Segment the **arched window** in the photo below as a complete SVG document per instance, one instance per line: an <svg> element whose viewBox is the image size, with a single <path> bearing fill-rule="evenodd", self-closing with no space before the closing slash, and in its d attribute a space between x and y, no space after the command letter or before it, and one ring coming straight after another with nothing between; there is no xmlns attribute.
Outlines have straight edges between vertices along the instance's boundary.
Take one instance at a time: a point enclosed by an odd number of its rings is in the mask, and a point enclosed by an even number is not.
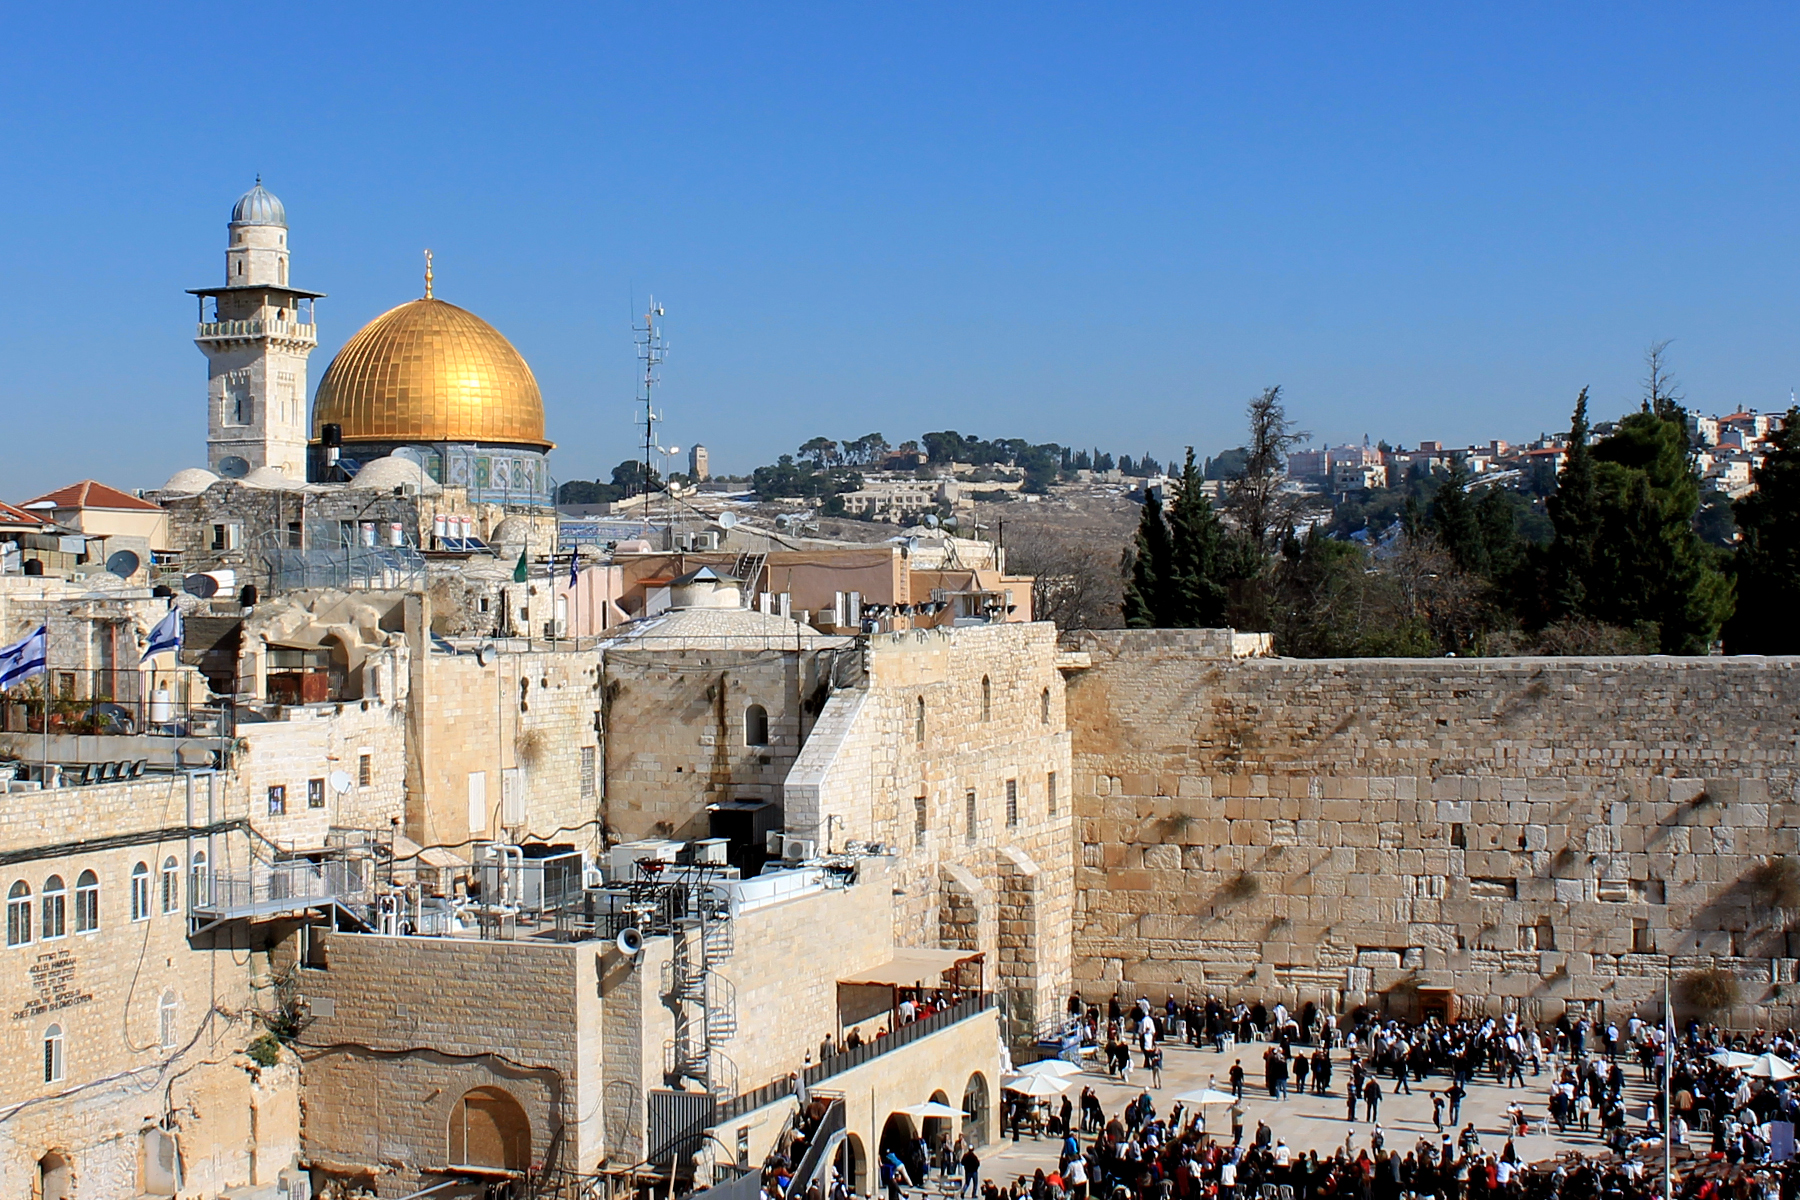
<svg viewBox="0 0 1800 1200"><path fill-rule="evenodd" d="M751 746L765 746L769 743L768 720L766 709L757 703L746 707L744 721L745 743Z"/></svg>
<svg viewBox="0 0 1800 1200"><path fill-rule="evenodd" d="M177 1024L178 1000L174 990L164 992L159 1003L158 1012L159 1046L164 1049L173 1049L177 1043Z"/></svg>
<svg viewBox="0 0 1800 1200"><path fill-rule="evenodd" d="M161 911L166 914L173 913L179 909L179 860L172 855L165 858L160 873L160 893Z"/></svg>
<svg viewBox="0 0 1800 1200"><path fill-rule="evenodd" d="M207 859L205 850L196 850L192 856L191 863L189 892L190 904L196 907L201 907L207 904L210 898L210 890L207 869Z"/></svg>
<svg viewBox="0 0 1800 1200"><path fill-rule="evenodd" d="M926 702L923 696L919 696L916 703L915 732L915 740L921 744L926 740Z"/></svg>
<svg viewBox="0 0 1800 1200"><path fill-rule="evenodd" d="M1042 690L1040 702L1040 720L1042 725L1049 725L1051 721L1051 691L1046 687Z"/></svg>
<svg viewBox="0 0 1800 1200"><path fill-rule="evenodd" d="M152 913L150 872L146 863L139 861L132 869L130 882L131 900L131 920L136 921L148 920Z"/></svg>
<svg viewBox="0 0 1800 1200"><path fill-rule="evenodd" d="M477 1087L464 1094L452 1109L448 1132L449 1165L513 1171L522 1171L530 1165L531 1135L529 1119L517 1101L506 1090L496 1087Z"/></svg>
<svg viewBox="0 0 1800 1200"><path fill-rule="evenodd" d="M980 719L984 722L991 720L992 687L990 678L984 674L981 681L981 696Z"/></svg>
<svg viewBox="0 0 1800 1200"><path fill-rule="evenodd" d="M25 881L20 880L11 885L7 902L7 946L22 946L30 943L33 935L31 889Z"/></svg>
<svg viewBox="0 0 1800 1200"><path fill-rule="evenodd" d="M82 872L77 880L75 902L75 932L80 933L91 933L97 931L99 924L99 882L96 873L90 869Z"/></svg>
<svg viewBox="0 0 1800 1200"><path fill-rule="evenodd" d="M63 1028L58 1024L51 1024L45 1032L43 1043L43 1078L46 1083L60 1083L65 1077L65 1057Z"/></svg>
<svg viewBox="0 0 1800 1200"><path fill-rule="evenodd" d="M42 895L41 936L44 940L60 939L66 935L66 886L62 877L54 874L45 881Z"/></svg>

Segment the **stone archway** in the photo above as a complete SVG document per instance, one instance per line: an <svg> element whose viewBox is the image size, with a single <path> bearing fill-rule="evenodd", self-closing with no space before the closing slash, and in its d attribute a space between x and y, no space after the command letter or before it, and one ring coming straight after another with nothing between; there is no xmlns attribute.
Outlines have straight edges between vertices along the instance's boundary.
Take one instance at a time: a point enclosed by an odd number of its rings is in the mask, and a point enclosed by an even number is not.
<svg viewBox="0 0 1800 1200"><path fill-rule="evenodd" d="M885 1164L891 1151L903 1164L910 1180L914 1187L922 1185L926 1177L925 1170L928 1165L920 1162L917 1131L911 1117L904 1113L895 1112L889 1114L883 1126L878 1146L878 1155Z"/></svg>
<svg viewBox="0 0 1800 1200"><path fill-rule="evenodd" d="M956 1133L951 1119L944 1117L924 1117L921 1123L921 1132L934 1157L934 1162L943 1144L954 1140ZM952 1104L945 1092L941 1089L933 1092L929 1098L931 1102L947 1105Z"/></svg>
<svg viewBox="0 0 1800 1200"><path fill-rule="evenodd" d="M975 1072L970 1077L965 1087L962 1106L965 1115L962 1122L962 1134L971 1146L986 1145L989 1122L990 1097L988 1080L981 1072Z"/></svg>
<svg viewBox="0 0 1800 1200"><path fill-rule="evenodd" d="M450 1165L522 1172L530 1166L531 1132L529 1119L519 1102L503 1088L481 1085L466 1092L452 1108L448 1130L448 1160Z"/></svg>
<svg viewBox="0 0 1800 1200"><path fill-rule="evenodd" d="M37 1200L70 1200L73 1195L73 1166L61 1152L53 1150L45 1154L37 1163Z"/></svg>
<svg viewBox="0 0 1800 1200"><path fill-rule="evenodd" d="M868 1170L867 1153L859 1136L849 1132L840 1143L834 1162L834 1170L838 1178L843 1179L851 1193L862 1195L872 1195L870 1182L867 1176Z"/></svg>

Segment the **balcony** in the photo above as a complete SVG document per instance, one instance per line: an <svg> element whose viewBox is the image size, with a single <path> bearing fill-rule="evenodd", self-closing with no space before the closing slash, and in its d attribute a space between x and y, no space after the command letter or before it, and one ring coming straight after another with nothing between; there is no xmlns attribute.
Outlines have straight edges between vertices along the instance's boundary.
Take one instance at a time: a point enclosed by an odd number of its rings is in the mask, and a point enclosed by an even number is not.
<svg viewBox="0 0 1800 1200"><path fill-rule="evenodd" d="M317 344L316 325L275 319L254 319L205 322L197 324L196 342L216 342L270 338L312 346Z"/></svg>
<svg viewBox="0 0 1800 1200"><path fill-rule="evenodd" d="M198 931L233 919L258 919L322 908L337 908L361 923L359 911L370 899L373 882L372 862L335 856L321 861L298 859L273 863L254 863L249 871L217 871L196 890L191 910Z"/></svg>

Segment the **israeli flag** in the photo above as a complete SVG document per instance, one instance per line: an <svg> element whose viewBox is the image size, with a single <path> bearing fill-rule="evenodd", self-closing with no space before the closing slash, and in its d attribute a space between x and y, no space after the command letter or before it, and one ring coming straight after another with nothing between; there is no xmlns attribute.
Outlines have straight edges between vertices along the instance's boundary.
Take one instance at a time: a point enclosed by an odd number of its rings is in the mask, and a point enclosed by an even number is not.
<svg viewBox="0 0 1800 1200"><path fill-rule="evenodd" d="M47 626L40 626L37 630L19 641L4 647L0 647L0 691L8 688L15 683L39 674L45 673L47 669Z"/></svg>
<svg viewBox="0 0 1800 1200"><path fill-rule="evenodd" d="M172 608L160 622L150 631L149 641L139 662L147 661L156 654L180 650L183 638L183 619L180 610Z"/></svg>

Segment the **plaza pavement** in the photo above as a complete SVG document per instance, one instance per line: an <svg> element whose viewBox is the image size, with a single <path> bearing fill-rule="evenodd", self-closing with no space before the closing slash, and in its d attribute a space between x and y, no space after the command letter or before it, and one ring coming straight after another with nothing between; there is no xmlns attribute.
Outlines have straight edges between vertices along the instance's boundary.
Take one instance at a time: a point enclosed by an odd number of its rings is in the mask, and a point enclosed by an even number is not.
<svg viewBox="0 0 1800 1200"><path fill-rule="evenodd" d="M1317 1148L1321 1157L1344 1145L1348 1134L1355 1149L1367 1149L1373 1125L1361 1115L1354 1125L1346 1120L1345 1086L1350 1074L1346 1052L1333 1051L1332 1093L1322 1096L1292 1093L1283 1101L1271 1100L1263 1084L1262 1055L1267 1043L1257 1042L1230 1046L1224 1054L1172 1042L1166 1044L1162 1087L1150 1087L1150 1073L1136 1067L1142 1056L1136 1053L1129 1087L1092 1066L1074 1077L1066 1094L1078 1105L1082 1086L1092 1086L1109 1118L1122 1113L1125 1104L1145 1089L1151 1092L1158 1117L1167 1117L1178 1094L1210 1085L1229 1092L1228 1072L1234 1060L1241 1059L1245 1070L1245 1142L1252 1138L1259 1119L1298 1153ZM1526 1071L1526 1088L1497 1085L1490 1072L1467 1085L1461 1123L1475 1123L1483 1149L1498 1153L1507 1138L1505 1111L1515 1100L1523 1104L1533 1132L1514 1143L1523 1162L1540 1161L1572 1149L1592 1153L1601 1148L1597 1116L1585 1135L1572 1126L1569 1136L1559 1136L1548 1119L1547 1088L1551 1075L1549 1063L1536 1078ZM1450 1086L1447 1075L1436 1074L1411 1085L1413 1093L1395 1096L1392 1076L1381 1078L1380 1123L1387 1149L1411 1150L1421 1136L1439 1141L1432 1124L1430 1093ZM1061 1138L1022 1136L1017 1144L1006 1134L1001 1143L981 1148L983 1178L1001 1182L1056 1167ZM1642 1125L1645 1104L1654 1093L1636 1062L1620 1059L1626 1078L1627 1115L1633 1128ZM1208 1108L1206 1128L1213 1136L1230 1139L1229 1106Z"/></svg>

